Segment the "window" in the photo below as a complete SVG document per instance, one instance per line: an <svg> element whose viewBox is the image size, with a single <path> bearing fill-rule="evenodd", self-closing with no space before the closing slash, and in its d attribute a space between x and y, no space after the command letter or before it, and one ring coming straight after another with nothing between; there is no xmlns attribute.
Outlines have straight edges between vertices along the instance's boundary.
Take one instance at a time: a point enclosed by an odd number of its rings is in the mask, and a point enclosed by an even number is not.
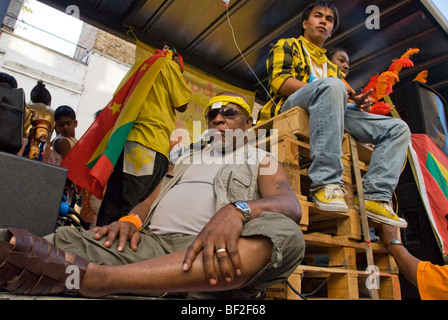
<svg viewBox="0 0 448 320"><path fill-rule="evenodd" d="M15 28L14 33L29 40L71 57L74 56L83 25L82 21L62 12L50 7L35 0L26 0L19 15Z"/></svg>

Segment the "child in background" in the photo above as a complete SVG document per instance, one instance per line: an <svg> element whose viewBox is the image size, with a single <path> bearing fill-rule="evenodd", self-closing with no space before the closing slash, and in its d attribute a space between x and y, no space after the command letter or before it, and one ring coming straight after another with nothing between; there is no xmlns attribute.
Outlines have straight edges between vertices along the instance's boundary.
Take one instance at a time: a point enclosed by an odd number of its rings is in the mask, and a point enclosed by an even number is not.
<svg viewBox="0 0 448 320"><path fill-rule="evenodd" d="M75 111L69 106L64 105L60 106L55 110L54 117L56 125L55 128L57 135L53 142L53 152L55 159L55 164L59 166L63 159L78 141L75 137L75 128L77 127L77 123Z"/></svg>
<svg viewBox="0 0 448 320"><path fill-rule="evenodd" d="M52 163L59 166L64 158L75 145L78 141L75 137L75 129L77 126L76 113L72 108L66 105L62 105L55 110L54 115L56 136L52 143L52 155L53 159ZM67 198L66 202L69 203L79 214L80 208L80 198L77 193L75 184L71 180L67 178L66 181L64 194Z"/></svg>

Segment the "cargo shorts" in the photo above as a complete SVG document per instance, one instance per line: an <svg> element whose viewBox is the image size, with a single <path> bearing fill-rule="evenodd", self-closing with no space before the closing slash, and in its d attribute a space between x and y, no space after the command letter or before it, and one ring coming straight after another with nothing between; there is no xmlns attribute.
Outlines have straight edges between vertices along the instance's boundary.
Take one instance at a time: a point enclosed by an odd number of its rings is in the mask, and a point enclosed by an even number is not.
<svg viewBox="0 0 448 320"><path fill-rule="evenodd" d="M241 237L264 236L271 240L273 247L270 262L242 287L232 290L216 292L190 292L178 294L154 293L154 296L170 296L191 299L252 299L268 287L287 279L302 261L305 253L305 243L302 231L294 221L280 213L272 212L262 212L258 218L252 220L245 224L242 233ZM186 235L180 234L160 235L151 233L148 229L142 230L141 241L136 252L131 249L128 244L122 252L116 251L117 239L109 249L103 246L105 239L95 241L93 232L69 227L60 227L56 233L45 237L59 248L78 255L92 262L102 265L121 265L138 262L149 259L155 258L172 253L186 250L195 239L197 235Z"/></svg>

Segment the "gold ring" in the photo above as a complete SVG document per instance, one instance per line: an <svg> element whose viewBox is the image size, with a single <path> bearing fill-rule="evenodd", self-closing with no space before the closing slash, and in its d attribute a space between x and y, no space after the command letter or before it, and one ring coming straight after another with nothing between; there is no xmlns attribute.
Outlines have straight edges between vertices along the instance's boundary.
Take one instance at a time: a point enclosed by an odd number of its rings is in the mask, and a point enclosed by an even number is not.
<svg viewBox="0 0 448 320"><path fill-rule="evenodd" d="M217 253L226 252L228 251L224 248L219 248L221 249L217 249L216 252Z"/></svg>

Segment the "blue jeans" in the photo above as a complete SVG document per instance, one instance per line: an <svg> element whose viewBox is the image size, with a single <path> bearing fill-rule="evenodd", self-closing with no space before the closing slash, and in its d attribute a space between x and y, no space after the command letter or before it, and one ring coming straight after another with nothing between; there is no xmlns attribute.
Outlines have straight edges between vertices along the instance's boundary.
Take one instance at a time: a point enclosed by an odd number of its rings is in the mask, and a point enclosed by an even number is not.
<svg viewBox="0 0 448 320"><path fill-rule="evenodd" d="M372 114L361 111L355 104L348 103L347 89L344 83L338 78L330 77L315 81L289 96L281 108L281 113L298 105L309 113L311 167L308 172L311 183L312 192L326 185L331 184L343 185L342 178L343 165L341 161L342 153L342 143L344 130L354 137L359 142L375 144L368 171L362 178L365 200L390 201L399 179L404 163L410 139L410 132L406 123L400 119Z"/></svg>

